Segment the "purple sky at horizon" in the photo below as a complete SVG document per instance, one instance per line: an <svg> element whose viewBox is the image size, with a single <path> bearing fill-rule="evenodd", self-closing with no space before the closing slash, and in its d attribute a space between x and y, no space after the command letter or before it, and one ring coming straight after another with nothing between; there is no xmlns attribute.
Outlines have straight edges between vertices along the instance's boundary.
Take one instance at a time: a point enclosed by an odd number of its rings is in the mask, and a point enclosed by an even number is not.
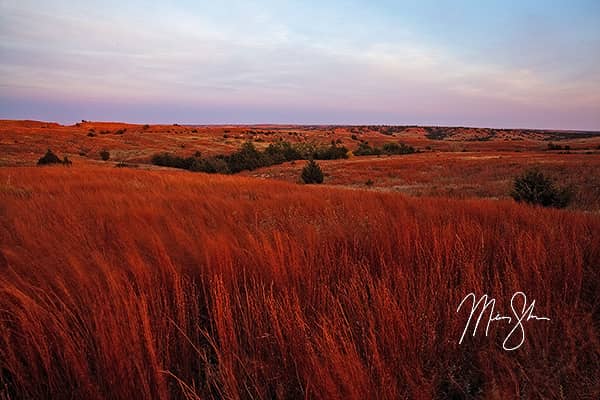
<svg viewBox="0 0 600 400"><path fill-rule="evenodd" d="M0 0L0 119L34 119L71 124L82 119L144 123L217 124L269 123L438 125L552 129L600 130L600 1L524 1L519 2L459 0L452 2L432 2L340 0L291 2L229 0L216 4L202 1L130 1L125 5L114 0L96 1L49 0L45 2Z"/></svg>

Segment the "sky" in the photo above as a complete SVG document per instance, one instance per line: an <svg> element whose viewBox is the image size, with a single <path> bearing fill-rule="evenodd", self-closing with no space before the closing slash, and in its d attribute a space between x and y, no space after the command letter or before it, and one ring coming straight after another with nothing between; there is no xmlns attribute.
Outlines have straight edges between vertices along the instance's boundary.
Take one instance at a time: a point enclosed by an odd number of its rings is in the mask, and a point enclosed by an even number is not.
<svg viewBox="0 0 600 400"><path fill-rule="evenodd" d="M71 124L80 120L197 124L254 123L446 125L461 126L600 130L600 1L504 0L385 1L381 0L221 1L0 0L0 119L34 119Z"/></svg>

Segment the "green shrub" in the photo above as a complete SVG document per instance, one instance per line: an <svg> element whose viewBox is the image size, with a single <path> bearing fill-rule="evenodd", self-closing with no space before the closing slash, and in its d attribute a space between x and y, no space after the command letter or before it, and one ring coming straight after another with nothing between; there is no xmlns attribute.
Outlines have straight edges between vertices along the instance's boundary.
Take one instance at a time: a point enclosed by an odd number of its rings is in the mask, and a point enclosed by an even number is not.
<svg viewBox="0 0 600 400"><path fill-rule="evenodd" d="M385 143L383 146L383 152L387 154L399 155L406 154L411 154L416 152L415 148L411 146L403 144L404 143Z"/></svg>
<svg viewBox="0 0 600 400"><path fill-rule="evenodd" d="M550 207L563 208L568 205L572 197L572 191L568 188L560 188L556 187L553 181L542 174L540 171L533 169L526 172L514 180L511 196L518 202L525 202L531 204L541 205L545 207Z"/></svg>
<svg viewBox="0 0 600 400"><path fill-rule="evenodd" d="M313 152L312 157L313 159L322 160L345 159L348 158L348 149L343 146L338 146L335 142L328 147L320 148L317 149Z"/></svg>
<svg viewBox="0 0 600 400"><path fill-rule="evenodd" d="M45 155L38 160L37 164L40 165L61 164L62 162L59 157L55 154L49 149L48 149Z"/></svg>
<svg viewBox="0 0 600 400"><path fill-rule="evenodd" d="M362 156L377 155L381 154L381 150L376 147L372 147L367 143L369 142L361 142L358 147L354 152L353 150L353 154L357 156Z"/></svg>
<svg viewBox="0 0 600 400"><path fill-rule="evenodd" d="M194 170L196 164L198 160L194 157L188 157L186 158L177 156L167 153L160 153L154 155L151 160L152 164L162 166L183 169Z"/></svg>
<svg viewBox="0 0 600 400"><path fill-rule="evenodd" d="M238 151L229 155L224 158L228 165L229 169L233 174L244 170L253 170L268 164L263 154L256 149L253 143L248 141L244 143Z"/></svg>
<svg viewBox="0 0 600 400"><path fill-rule="evenodd" d="M551 142L549 143L548 144L548 150L552 151L553 150L563 150L570 151L571 149L570 145L563 145L565 146L555 144Z"/></svg>
<svg viewBox="0 0 600 400"><path fill-rule="evenodd" d="M448 132L443 128L437 127L425 127L426 133L425 132L425 137L431 140L443 140L449 136Z"/></svg>
<svg viewBox="0 0 600 400"><path fill-rule="evenodd" d="M108 161L110 159L110 155L109 151L105 150L100 151L100 156L103 161Z"/></svg>
<svg viewBox="0 0 600 400"><path fill-rule="evenodd" d="M273 143L271 143L264 152L270 157L272 164L284 163L282 162L290 161L299 160L304 158L302 152L300 148L286 141L281 141Z"/></svg>
<svg viewBox="0 0 600 400"><path fill-rule="evenodd" d="M301 177L302 181L306 184L320 184L324 181L324 176L320 166L314 160L310 160L302 170Z"/></svg>
<svg viewBox="0 0 600 400"><path fill-rule="evenodd" d="M216 157L211 157L213 158L204 159L200 161L199 166L199 171L207 173L215 173L226 174L230 173L230 171L227 163L224 159Z"/></svg>

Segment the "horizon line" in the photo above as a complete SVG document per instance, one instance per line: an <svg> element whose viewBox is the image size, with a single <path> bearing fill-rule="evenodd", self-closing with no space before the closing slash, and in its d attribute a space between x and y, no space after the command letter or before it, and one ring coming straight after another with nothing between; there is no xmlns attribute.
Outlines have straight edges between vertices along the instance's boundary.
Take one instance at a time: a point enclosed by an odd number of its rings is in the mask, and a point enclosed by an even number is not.
<svg viewBox="0 0 600 400"><path fill-rule="evenodd" d="M462 125L429 124L383 123L325 123L321 122L317 123L304 122L300 123L289 122L233 123L224 122L214 123L153 122L136 122L113 120L86 120L84 119L76 121L71 124L55 121L32 119L12 119L0 118L0 122L26 122L49 123L56 124L62 127L74 127L82 123L120 124L129 125L138 125L177 126L197 127L204 126L208 127L233 126L241 127L248 126L253 126L257 127L266 126L316 126L323 127L327 126L344 127L359 127L378 126L426 128L430 127L441 128L485 129L504 130L521 130L544 131L577 132L600 133L600 128L596 129L579 129L573 128L563 129L535 127L512 127L508 126L502 127L492 126Z"/></svg>

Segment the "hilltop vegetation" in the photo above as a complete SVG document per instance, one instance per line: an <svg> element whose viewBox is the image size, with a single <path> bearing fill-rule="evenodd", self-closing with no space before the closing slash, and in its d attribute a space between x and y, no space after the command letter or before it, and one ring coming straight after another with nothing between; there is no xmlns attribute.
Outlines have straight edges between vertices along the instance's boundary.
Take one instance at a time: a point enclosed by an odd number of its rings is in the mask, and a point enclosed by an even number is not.
<svg viewBox="0 0 600 400"><path fill-rule="evenodd" d="M208 158L202 158L200 153L190 157L180 157L167 153L155 154L151 160L155 165L185 169L196 172L215 173L236 173L247 170L251 171L263 167L275 165L290 161L311 159L324 160L330 160L348 158L348 150L342 146L338 146L335 142L327 147L318 147L312 144L299 145L284 141L272 143L263 151L258 151L252 142L245 142L239 150L227 155L219 155ZM221 167L216 167L217 163Z"/></svg>

